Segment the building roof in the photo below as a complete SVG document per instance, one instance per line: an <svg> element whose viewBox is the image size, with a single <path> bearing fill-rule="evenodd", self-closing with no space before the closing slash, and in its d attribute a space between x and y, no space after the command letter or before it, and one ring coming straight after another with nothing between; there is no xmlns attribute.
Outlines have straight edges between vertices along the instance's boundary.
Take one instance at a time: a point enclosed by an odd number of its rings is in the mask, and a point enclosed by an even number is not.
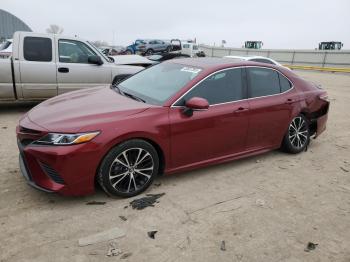
<svg viewBox="0 0 350 262"><path fill-rule="evenodd" d="M7 38L5 39L12 38L15 31L32 31L31 28L18 18L10 13L4 10L0 9L0 38Z"/></svg>

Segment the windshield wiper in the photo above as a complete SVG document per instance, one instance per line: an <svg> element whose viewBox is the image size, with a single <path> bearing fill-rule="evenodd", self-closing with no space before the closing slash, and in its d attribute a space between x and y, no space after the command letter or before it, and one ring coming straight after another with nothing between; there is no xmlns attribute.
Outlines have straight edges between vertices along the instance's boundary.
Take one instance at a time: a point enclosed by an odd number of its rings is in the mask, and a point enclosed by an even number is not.
<svg viewBox="0 0 350 262"><path fill-rule="evenodd" d="M146 101L134 95L124 92L122 92L123 95L124 93L124 95L129 97L140 102L146 103ZM121 92L120 89L118 90Z"/></svg>
<svg viewBox="0 0 350 262"><path fill-rule="evenodd" d="M123 95L123 93L120 89L118 85L112 85L111 88L115 89L117 91L121 94Z"/></svg>
<svg viewBox="0 0 350 262"><path fill-rule="evenodd" d="M126 96L140 102L146 103L146 101L134 95L127 93L123 91L122 92L118 85L113 85L112 87L121 94L121 95Z"/></svg>

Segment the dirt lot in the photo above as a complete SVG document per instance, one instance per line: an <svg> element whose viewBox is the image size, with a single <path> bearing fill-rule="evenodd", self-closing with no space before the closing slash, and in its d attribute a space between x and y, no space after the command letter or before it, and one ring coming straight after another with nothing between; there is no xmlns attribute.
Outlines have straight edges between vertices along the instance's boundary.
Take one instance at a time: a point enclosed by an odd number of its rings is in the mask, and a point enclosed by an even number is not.
<svg viewBox="0 0 350 262"><path fill-rule="evenodd" d="M312 142L307 152L297 155L290 155L275 151L263 155L182 174L159 178L147 193L166 193L155 206L140 210L125 208L132 199L110 199L100 190L92 196L80 198L69 198L37 191L27 186L19 172L15 127L20 116L33 105L0 105L0 112L0 252L0 261L189 261L350 261L350 75L312 72L298 72L306 78L319 83L329 92L332 101L327 130L322 136ZM79 238L107 230L116 227L126 230L126 236L113 241L124 254L113 257L106 257L111 240L81 248L77 245ZM318 244L315 249L309 252L304 251L309 241ZM106 201L105 205L85 205L91 201ZM147 231L158 230L154 240L148 237ZM222 241L225 241L225 251L220 249ZM122 255L130 252L129 257L122 259ZM127 220L123 220L118 216L124 216Z"/></svg>

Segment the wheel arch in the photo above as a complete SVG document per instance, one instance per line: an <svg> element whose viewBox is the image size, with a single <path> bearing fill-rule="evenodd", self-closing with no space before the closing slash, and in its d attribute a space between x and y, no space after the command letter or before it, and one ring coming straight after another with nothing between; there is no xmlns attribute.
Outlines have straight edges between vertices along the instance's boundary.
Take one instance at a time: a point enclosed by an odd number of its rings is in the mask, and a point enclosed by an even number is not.
<svg viewBox="0 0 350 262"><path fill-rule="evenodd" d="M304 108L300 111L300 115L301 113L308 121L310 133L310 136L314 135L316 133L317 127L317 121L313 121L313 120L310 110L306 108Z"/></svg>
<svg viewBox="0 0 350 262"><path fill-rule="evenodd" d="M166 161L164 148L160 145L161 144L154 139L153 139L148 136L142 135L137 135L133 136L123 136L109 144L106 149L100 160L95 172L95 181L96 179L102 163L108 153L115 147L124 142L137 139L145 141L151 144L155 149L158 155L159 159L159 166L158 175L163 175L165 169Z"/></svg>

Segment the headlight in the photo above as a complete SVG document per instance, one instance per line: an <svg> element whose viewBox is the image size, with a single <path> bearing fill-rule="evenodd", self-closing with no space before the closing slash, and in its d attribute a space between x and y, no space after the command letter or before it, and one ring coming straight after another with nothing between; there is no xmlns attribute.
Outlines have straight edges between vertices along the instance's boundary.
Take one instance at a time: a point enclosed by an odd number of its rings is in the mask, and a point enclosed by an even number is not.
<svg viewBox="0 0 350 262"><path fill-rule="evenodd" d="M45 136L34 142L34 144L49 145L67 145L78 144L90 141L100 133L101 132L90 132L88 133L70 134L50 133Z"/></svg>

